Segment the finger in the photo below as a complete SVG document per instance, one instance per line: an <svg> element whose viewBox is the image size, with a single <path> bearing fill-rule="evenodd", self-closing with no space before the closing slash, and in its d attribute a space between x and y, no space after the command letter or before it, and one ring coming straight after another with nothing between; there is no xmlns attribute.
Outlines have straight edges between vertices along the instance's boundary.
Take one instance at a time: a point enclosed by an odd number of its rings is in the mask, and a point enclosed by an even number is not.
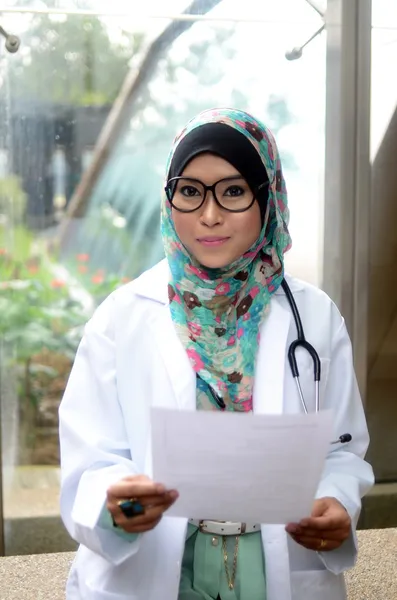
<svg viewBox="0 0 397 600"><path fill-rule="evenodd" d="M126 516L121 509L119 505L111 502L107 502L106 507L116 524L119 525L132 522L139 523L150 520L155 513L155 519L158 514L163 514L174 503L176 498L172 497L160 503L157 502L152 505L143 505L144 511L142 514L138 514L131 517ZM157 512L153 513L153 508L155 508Z"/></svg>
<svg viewBox="0 0 397 600"><path fill-rule="evenodd" d="M175 501L178 497L178 493L174 490L166 493L158 496L143 496L139 498L139 501L144 508L146 513L149 507L163 507L163 511L164 510L170 507ZM120 517L124 514L119 504L120 500L115 498L110 498L112 499L107 501L106 506L109 511L115 518Z"/></svg>
<svg viewBox="0 0 397 600"><path fill-rule="evenodd" d="M148 496L139 496L139 502L143 507L156 506L166 504L171 501L174 501L178 496L176 490L172 490L163 494ZM121 498L111 498L110 503L114 506L119 506L119 503L124 500Z"/></svg>
<svg viewBox="0 0 397 600"><path fill-rule="evenodd" d="M145 511L142 515L138 515L131 517L126 517L118 505L115 505L111 503L107 503L107 508L112 515L117 525L124 527L127 523L136 525L137 526L145 525L160 518L165 511L168 510L178 497L178 493L170 493L166 501L155 505L145 507Z"/></svg>
<svg viewBox="0 0 397 600"><path fill-rule="evenodd" d="M333 530L348 527L350 527L350 519L347 513L338 512L328 516L318 517L312 517L302 520L299 524L300 527L306 529L310 529L318 531L327 530Z"/></svg>
<svg viewBox="0 0 397 600"><path fill-rule="evenodd" d="M148 496L154 496L163 494L167 491L164 486L147 479L137 479L122 480L110 486L107 491L107 495L109 499L114 498L118 499L135 497Z"/></svg>
<svg viewBox="0 0 397 600"><path fill-rule="evenodd" d="M326 552L330 551L335 550L341 546L342 542L334 540L329 540L325 538L311 538L306 537L292 536L295 542L304 547L310 550L317 551ZM322 539L326 541L326 545L321 545Z"/></svg>
<svg viewBox="0 0 397 600"><path fill-rule="evenodd" d="M146 525L151 522L155 521L160 518L168 507L167 505L161 505L154 507L148 507L143 514L134 516L129 518L124 515L117 516L116 522L125 524L127 522L137 526Z"/></svg>

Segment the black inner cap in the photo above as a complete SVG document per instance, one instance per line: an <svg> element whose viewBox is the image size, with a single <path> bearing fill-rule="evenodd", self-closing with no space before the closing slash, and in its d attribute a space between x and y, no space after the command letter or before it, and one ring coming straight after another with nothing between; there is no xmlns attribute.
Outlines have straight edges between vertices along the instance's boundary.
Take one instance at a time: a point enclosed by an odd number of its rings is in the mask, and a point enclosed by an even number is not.
<svg viewBox="0 0 397 600"><path fill-rule="evenodd" d="M184 137L177 146L171 162L168 174L168 179L181 176L190 161L197 156L204 153L212 153L222 158L234 166L247 182L256 197L260 208L262 225L264 221L268 197L268 184L258 190L258 187L269 182L266 169L259 154L253 145L245 135L232 127L223 123L207 123L195 128Z"/></svg>

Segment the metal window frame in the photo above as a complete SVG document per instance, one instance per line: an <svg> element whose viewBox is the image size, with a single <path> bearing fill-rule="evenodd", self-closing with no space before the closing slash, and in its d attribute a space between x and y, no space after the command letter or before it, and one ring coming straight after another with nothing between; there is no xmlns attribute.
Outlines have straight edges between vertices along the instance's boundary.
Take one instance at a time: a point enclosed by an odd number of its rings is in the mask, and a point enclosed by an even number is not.
<svg viewBox="0 0 397 600"><path fill-rule="evenodd" d="M361 393L365 402L367 379L367 339L369 220L371 170L370 165L370 94L371 58L371 28L372 0L328 0L326 20L327 36L326 93L326 131L323 262L323 288L333 299L344 316L352 341L356 373Z"/></svg>

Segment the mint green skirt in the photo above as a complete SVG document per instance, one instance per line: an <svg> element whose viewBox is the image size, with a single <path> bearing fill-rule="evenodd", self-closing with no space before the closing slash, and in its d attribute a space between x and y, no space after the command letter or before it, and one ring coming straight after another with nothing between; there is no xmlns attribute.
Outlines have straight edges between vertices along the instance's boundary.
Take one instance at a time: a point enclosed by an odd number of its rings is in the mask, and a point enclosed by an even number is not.
<svg viewBox="0 0 397 600"><path fill-rule="evenodd" d="M223 557L222 537L200 532L197 528L189 523L182 565L180 587L178 600L215 600L220 596L221 600L266 600L266 588L265 565L261 535L260 532L242 535L239 540L237 567L234 590L229 589ZM230 576L232 574L235 543L235 536L227 536L228 567Z"/></svg>

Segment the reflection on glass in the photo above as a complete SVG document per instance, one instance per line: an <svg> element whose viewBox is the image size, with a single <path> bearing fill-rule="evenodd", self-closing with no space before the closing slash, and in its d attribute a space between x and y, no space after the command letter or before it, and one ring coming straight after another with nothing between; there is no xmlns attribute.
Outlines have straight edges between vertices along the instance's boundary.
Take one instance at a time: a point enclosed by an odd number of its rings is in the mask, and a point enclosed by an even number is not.
<svg viewBox="0 0 397 600"><path fill-rule="evenodd" d="M306 50L300 62L288 63L284 51L309 37L322 21L304 2L299 9L295 0L246 1L247 13L255 22L190 22L176 28L169 20L136 18L135 3L130 19L68 15L24 14L6 16L13 31L23 39L18 54L1 57L0 148L0 381L3 440L3 467L7 553L57 550L69 547L61 532L43 541L38 527L29 537L25 519L46 516L58 521L58 465L57 410L82 329L97 304L117 286L131 279L162 257L159 233L159 203L165 164L170 143L181 126L198 111L214 105L234 105L258 115L275 131L281 149L290 193L295 254L294 271L316 282L319 278L319 221L322 209L324 125L325 37L319 37ZM223 0L201 3L202 9L214 6L215 17L241 16L241 3ZM170 14L185 8L188 2L160 3ZM147 10L159 10L159 3L148 3ZM96 147L100 134L103 154ZM159 34L163 43L154 43Z"/></svg>

